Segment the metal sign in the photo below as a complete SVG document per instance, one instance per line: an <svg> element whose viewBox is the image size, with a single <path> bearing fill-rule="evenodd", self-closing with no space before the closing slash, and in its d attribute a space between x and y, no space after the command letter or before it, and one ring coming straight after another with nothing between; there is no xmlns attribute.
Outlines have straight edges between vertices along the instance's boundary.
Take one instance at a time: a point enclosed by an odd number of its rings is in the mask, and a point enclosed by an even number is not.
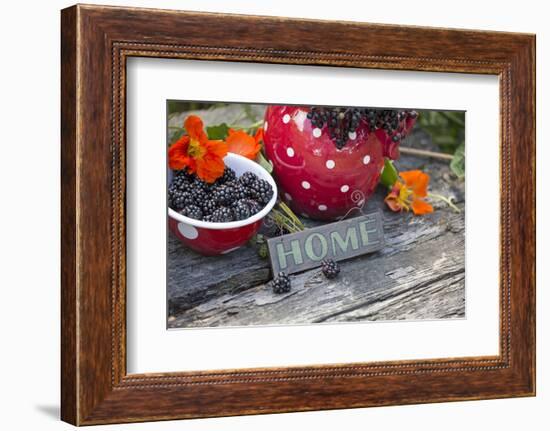
<svg viewBox="0 0 550 431"><path fill-rule="evenodd" d="M380 212L374 212L366 215L323 225L296 233L271 238L267 241L273 274L283 271L288 274L295 273L320 266L323 259L330 259L338 261L380 250L384 245L382 218Z"/></svg>

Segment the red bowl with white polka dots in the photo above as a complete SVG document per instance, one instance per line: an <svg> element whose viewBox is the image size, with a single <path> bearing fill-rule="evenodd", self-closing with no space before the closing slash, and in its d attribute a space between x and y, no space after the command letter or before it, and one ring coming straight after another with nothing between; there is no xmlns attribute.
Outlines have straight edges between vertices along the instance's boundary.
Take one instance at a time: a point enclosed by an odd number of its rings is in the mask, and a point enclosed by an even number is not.
<svg viewBox="0 0 550 431"><path fill-rule="evenodd" d="M384 158L383 145L374 133L370 133L366 124L361 123L355 132L349 134L349 141L342 149L338 150L330 137L326 125L321 129L313 127L307 116L310 108L296 106L271 106L266 109L264 128L264 139L266 154L273 166L281 198L298 214L320 220L334 220L346 215L351 209L360 205L374 192L384 166Z"/></svg>
<svg viewBox="0 0 550 431"><path fill-rule="evenodd" d="M271 175L263 168L252 160L236 154L228 153L224 160L226 165L234 170L238 177L248 171L269 182L273 189L273 196L267 205L259 212L244 220L223 223L207 222L193 219L182 215L169 207L168 212L168 222L170 230L182 243L201 254L209 256L225 254L237 249L248 242L252 236L256 234L262 223L262 219L271 211L277 199L277 186Z"/></svg>

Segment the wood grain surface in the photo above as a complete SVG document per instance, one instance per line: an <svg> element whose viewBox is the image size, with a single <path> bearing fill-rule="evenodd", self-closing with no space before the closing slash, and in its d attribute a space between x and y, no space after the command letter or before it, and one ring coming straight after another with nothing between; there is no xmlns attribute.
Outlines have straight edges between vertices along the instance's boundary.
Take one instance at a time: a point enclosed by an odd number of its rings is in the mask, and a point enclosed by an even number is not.
<svg viewBox="0 0 550 431"><path fill-rule="evenodd" d="M535 36L522 34L306 20L80 5L61 11L62 163L62 327L62 419L76 425L311 410L534 395L535 389ZM126 142L125 135L126 59L131 56L335 66L366 68L494 74L500 76L501 134L501 217L494 222L501 225L501 255L500 305L500 355L486 358L448 358L403 362L368 363L258 369L128 375L126 371L125 162Z"/></svg>

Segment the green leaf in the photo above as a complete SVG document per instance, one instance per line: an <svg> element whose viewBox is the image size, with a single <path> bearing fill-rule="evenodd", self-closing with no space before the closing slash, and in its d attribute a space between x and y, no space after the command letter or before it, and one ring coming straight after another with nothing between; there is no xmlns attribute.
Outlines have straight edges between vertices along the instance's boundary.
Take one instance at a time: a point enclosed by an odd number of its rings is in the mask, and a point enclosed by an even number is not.
<svg viewBox="0 0 550 431"><path fill-rule="evenodd" d="M391 160L386 158L384 164L384 169L381 175L380 179L380 183L389 188L391 188L395 183L398 180L399 176L398 172Z"/></svg>
<svg viewBox="0 0 550 431"><path fill-rule="evenodd" d="M266 243L262 243L258 248L258 254L260 258L265 259L268 257L268 247Z"/></svg>
<svg viewBox="0 0 550 431"><path fill-rule="evenodd" d="M263 168L267 170L267 172L271 174L273 170L273 165L266 159L261 151L257 154L256 158L256 162L262 166Z"/></svg>
<svg viewBox="0 0 550 431"><path fill-rule="evenodd" d="M460 178L464 178L465 174L465 146L464 141L456 150L450 164L451 169L455 175Z"/></svg>
<svg viewBox="0 0 550 431"><path fill-rule="evenodd" d="M225 140L228 134L229 128L227 124L225 123L221 123L221 124L214 126L210 126L206 127L206 132L210 140Z"/></svg>
<svg viewBox="0 0 550 431"><path fill-rule="evenodd" d="M454 153L458 147L464 140L465 113L457 111L421 111L417 121L418 127L429 133L433 142L438 146L441 151L448 153Z"/></svg>

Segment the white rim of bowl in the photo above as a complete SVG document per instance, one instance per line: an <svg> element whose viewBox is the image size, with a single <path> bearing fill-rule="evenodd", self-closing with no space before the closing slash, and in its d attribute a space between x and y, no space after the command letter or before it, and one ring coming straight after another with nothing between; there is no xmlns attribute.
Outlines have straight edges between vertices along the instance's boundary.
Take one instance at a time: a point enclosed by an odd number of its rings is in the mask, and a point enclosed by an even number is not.
<svg viewBox="0 0 550 431"><path fill-rule="evenodd" d="M240 155L232 153L228 153L224 160L229 167L231 167L231 159L239 160L246 165L251 166L253 171L261 178L269 182L273 189L273 195L271 199L265 207L261 211L246 219L232 222L206 222L183 216L168 206L168 213L169 217L180 222L200 228L218 230L239 228L253 223L265 217L271 210L276 203L278 193L277 186L272 176L260 165L254 161Z"/></svg>

